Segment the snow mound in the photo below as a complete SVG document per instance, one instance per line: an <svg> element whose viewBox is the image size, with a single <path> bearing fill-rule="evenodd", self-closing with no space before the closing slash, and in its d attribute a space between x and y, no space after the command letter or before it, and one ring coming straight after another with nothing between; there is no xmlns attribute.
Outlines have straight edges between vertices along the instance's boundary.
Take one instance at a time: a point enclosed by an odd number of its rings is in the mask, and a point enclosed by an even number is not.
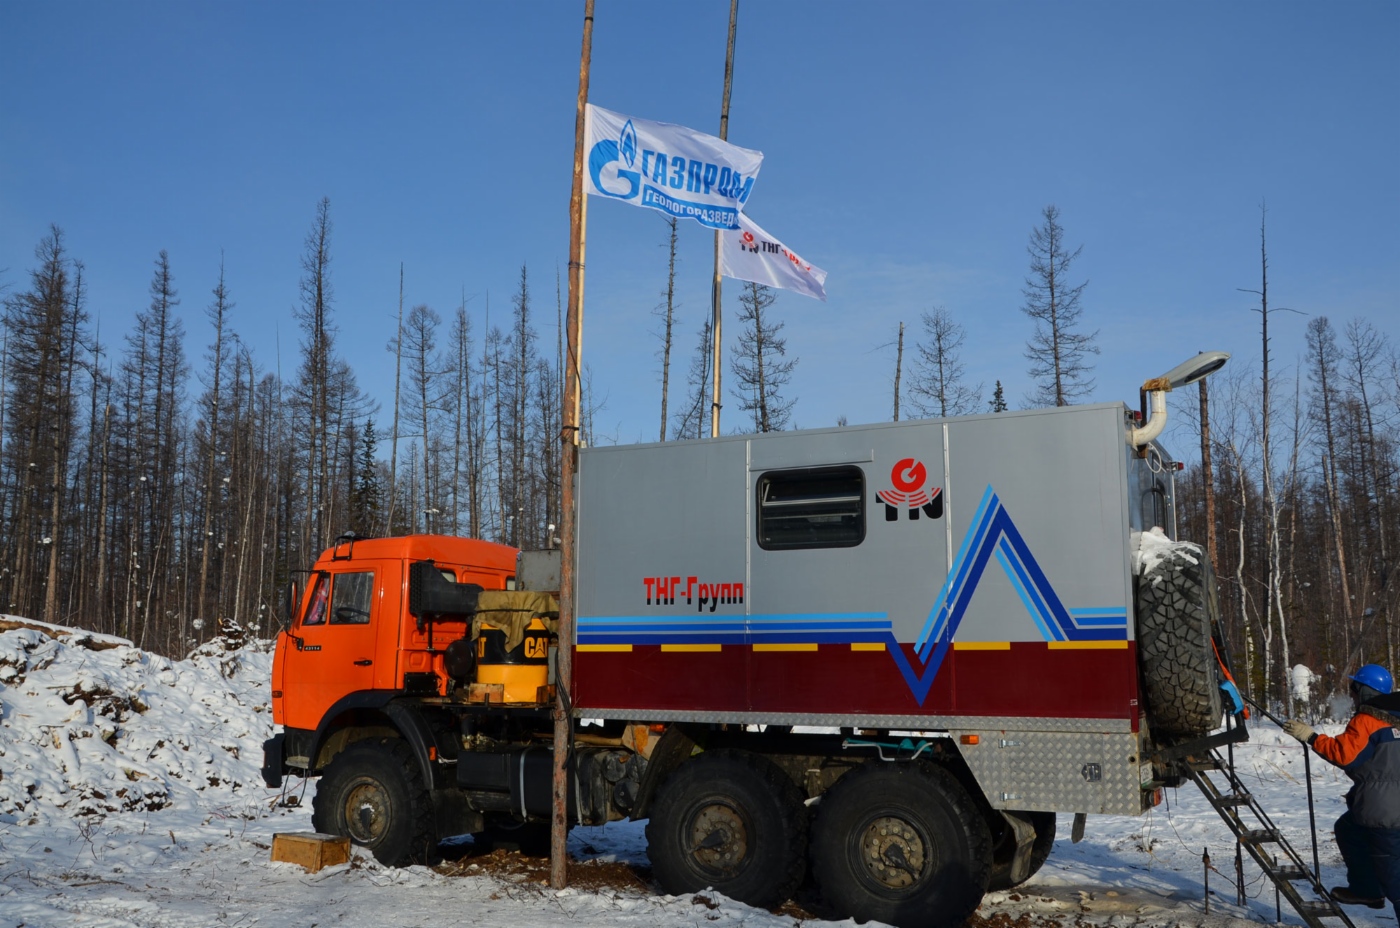
<svg viewBox="0 0 1400 928"><path fill-rule="evenodd" d="M142 651L123 639L5 617L0 644L0 822L38 825L55 818L100 817L116 812L199 807L204 793L225 806L253 783L260 786L261 745L273 728L268 703L272 643L216 638L179 662Z"/></svg>

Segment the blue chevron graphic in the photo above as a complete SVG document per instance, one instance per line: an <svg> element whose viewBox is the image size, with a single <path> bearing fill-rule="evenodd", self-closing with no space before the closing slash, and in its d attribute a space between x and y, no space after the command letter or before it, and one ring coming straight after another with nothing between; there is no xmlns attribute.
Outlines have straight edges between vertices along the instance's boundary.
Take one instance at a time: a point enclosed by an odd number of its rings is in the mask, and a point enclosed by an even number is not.
<svg viewBox="0 0 1400 928"><path fill-rule="evenodd" d="M1127 616L1125 608L1089 608L1069 610L1062 603L992 487L988 486L972 521L972 527L964 539L925 624L914 644L920 668L915 668L891 633L887 646L918 704L922 705L938 673L989 562L995 557L1045 641L1121 641L1127 638Z"/></svg>

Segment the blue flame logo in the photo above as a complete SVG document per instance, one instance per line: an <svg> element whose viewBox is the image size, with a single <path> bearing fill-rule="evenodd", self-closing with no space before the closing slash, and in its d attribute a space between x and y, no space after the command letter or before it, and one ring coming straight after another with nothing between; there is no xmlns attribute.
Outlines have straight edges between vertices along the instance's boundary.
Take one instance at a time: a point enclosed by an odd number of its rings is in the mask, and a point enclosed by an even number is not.
<svg viewBox="0 0 1400 928"><path fill-rule="evenodd" d="M633 167L637 152L637 136L632 121L629 119L624 126L619 137L619 153L629 169Z"/></svg>

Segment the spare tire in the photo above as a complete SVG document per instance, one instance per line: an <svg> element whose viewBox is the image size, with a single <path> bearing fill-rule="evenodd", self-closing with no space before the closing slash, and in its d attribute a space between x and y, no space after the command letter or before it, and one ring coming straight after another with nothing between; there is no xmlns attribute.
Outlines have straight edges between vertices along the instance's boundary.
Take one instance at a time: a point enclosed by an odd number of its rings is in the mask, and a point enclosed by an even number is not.
<svg viewBox="0 0 1400 928"><path fill-rule="evenodd" d="M1218 615L1216 581L1208 559L1199 545L1144 536L1139 562L1137 597L1137 645L1149 724L1156 735L1179 739L1203 736L1219 726L1223 710L1218 665L1212 642L1212 629Z"/></svg>

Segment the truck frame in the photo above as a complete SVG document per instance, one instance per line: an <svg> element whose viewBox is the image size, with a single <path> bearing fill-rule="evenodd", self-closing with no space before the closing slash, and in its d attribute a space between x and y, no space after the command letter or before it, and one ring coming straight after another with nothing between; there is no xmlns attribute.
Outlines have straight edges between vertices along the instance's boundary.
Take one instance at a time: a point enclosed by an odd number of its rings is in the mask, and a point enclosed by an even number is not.
<svg viewBox="0 0 1400 928"><path fill-rule="evenodd" d="M318 559L306 591L292 590L274 664L273 715L283 730L267 743L263 776L274 787L288 774L322 777L313 803L316 829L349 836L389 864L431 859L440 839L468 833L540 843L551 816L553 663L559 646L573 649L568 821L586 824L644 818L654 876L668 893L715 889L757 906L781 903L810 877L833 913L901 925L959 925L987 891L1026 881L1050 854L1059 813L1073 814L1078 835L1088 814L1138 815L1158 802L1182 751L1220 726L1222 681L1213 574L1199 547L1174 540L1174 461L1155 440L1166 418L1165 392L1217 369L1227 356L1204 356L1144 385L1152 416L1112 404L584 450L578 468L574 639L559 642L550 593L558 592L559 552L526 552L467 538L343 539Z"/></svg>

